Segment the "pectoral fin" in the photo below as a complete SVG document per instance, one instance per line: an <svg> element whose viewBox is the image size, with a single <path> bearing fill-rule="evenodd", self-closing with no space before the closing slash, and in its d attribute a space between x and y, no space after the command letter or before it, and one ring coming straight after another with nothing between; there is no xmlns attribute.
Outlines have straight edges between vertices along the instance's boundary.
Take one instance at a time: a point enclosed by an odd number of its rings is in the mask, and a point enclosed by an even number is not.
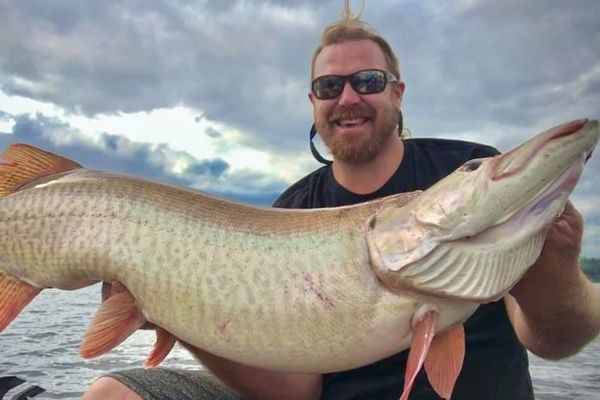
<svg viewBox="0 0 600 400"><path fill-rule="evenodd" d="M450 399L455 384L462 368L465 351L465 338L464 329L462 325L456 327L436 335L435 332L439 314L431 309L415 320L412 331L412 339L405 374L404 389L400 400L408 400L411 389L419 372L424 364L431 386L442 399Z"/></svg>
<svg viewBox="0 0 600 400"><path fill-rule="evenodd" d="M465 350L465 334L463 326L461 325L436 335L430 347L424 364L428 379L431 385L439 396L444 399L450 399L454 387L463 365Z"/></svg>
<svg viewBox="0 0 600 400"><path fill-rule="evenodd" d="M80 349L80 355L84 358L92 358L109 351L121 343L138 329L143 326L146 321L143 315L137 306L133 297L129 292L125 290L112 295L104 302L102 303L84 336Z"/></svg>
<svg viewBox="0 0 600 400"><path fill-rule="evenodd" d="M404 388L400 400L408 400L411 389L418 374L421 369L426 358L434 336L438 318L438 313L435 311L427 311L415 321L412 331L412 339L405 373Z"/></svg>
<svg viewBox="0 0 600 400"><path fill-rule="evenodd" d="M16 317L35 297L41 290L21 280L7 275L0 270L0 332L4 330Z"/></svg>

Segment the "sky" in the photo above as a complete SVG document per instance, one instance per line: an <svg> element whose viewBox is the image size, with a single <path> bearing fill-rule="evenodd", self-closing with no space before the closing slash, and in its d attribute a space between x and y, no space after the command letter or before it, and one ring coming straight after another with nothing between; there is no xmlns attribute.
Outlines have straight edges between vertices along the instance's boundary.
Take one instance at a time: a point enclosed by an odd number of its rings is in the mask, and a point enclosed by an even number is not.
<svg viewBox="0 0 600 400"><path fill-rule="evenodd" d="M0 149L14 142L26 142L74 159L86 167L141 176L191 187L249 204L268 205L289 185L320 165L310 155L307 138L313 115L308 99L310 58L324 26L340 17L343 0L129 0L90 2L71 0L0 0ZM574 118L600 118L600 2L596 0L502 0L376 0L366 0L363 18L386 37L398 54L406 89L402 108L406 125L415 137L438 137L468 140L493 145L503 152L545 129ZM583 255L600 258L600 154L592 158L572 199L585 218ZM352 2L355 9L361 8L358 0Z"/></svg>

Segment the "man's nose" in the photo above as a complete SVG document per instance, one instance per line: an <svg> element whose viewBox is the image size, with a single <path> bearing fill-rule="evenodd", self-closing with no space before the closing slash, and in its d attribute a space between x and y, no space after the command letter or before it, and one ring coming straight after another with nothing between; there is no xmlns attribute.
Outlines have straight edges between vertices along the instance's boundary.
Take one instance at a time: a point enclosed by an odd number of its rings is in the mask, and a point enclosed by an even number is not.
<svg viewBox="0 0 600 400"><path fill-rule="evenodd" d="M338 104L343 106L347 106L356 104L361 101L361 97L354 89L351 85L350 82L346 81L342 92L338 100Z"/></svg>

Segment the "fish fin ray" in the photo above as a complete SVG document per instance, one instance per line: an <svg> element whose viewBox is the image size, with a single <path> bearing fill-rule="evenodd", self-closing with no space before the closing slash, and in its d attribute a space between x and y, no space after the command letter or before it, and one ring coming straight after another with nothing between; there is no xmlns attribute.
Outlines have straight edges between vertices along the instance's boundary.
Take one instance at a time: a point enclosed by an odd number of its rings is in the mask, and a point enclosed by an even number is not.
<svg viewBox="0 0 600 400"><path fill-rule="evenodd" d="M41 290L19 279L8 275L0 270L0 332L2 332L37 295Z"/></svg>
<svg viewBox="0 0 600 400"><path fill-rule="evenodd" d="M450 399L453 390L459 375L462 369L465 352L465 334L463 325L460 325L441 333L437 334L433 340L424 363L429 382L439 396L443 399Z"/></svg>
<svg viewBox="0 0 600 400"><path fill-rule="evenodd" d="M32 146L26 144L18 143L9 146L0 158L4 161L0 165L0 196L4 196L12 193L16 191L22 186L36 179L46 176L81 168L81 165L71 160Z"/></svg>
<svg viewBox="0 0 600 400"><path fill-rule="evenodd" d="M392 290L396 289L409 290L432 296L485 303L495 301L503 297L518 281L539 256L545 239L545 232L543 231L533 237L515 244L507 240L500 239L496 243L480 247L476 244L471 244L468 240L456 242L443 242L422 258L412 262L395 271L386 270L380 267L376 272L379 278Z"/></svg>
<svg viewBox="0 0 600 400"><path fill-rule="evenodd" d="M412 336L410 349L406 366L403 392L400 400L408 400L410 392L418 374L422 367L426 358L434 336L438 318L438 313L435 311L428 311L415 322L412 331Z"/></svg>
<svg viewBox="0 0 600 400"><path fill-rule="evenodd" d="M80 347L80 355L84 358L92 358L105 353L116 347L142 326L146 322L145 318L137 306L133 297L127 290L110 296L107 300L102 303L92 321L85 334Z"/></svg>
<svg viewBox="0 0 600 400"><path fill-rule="evenodd" d="M144 368L152 368L158 366L168 355L172 349L176 341L175 337L167 331L159 327L155 327L156 335L156 341L154 346L144 363Z"/></svg>

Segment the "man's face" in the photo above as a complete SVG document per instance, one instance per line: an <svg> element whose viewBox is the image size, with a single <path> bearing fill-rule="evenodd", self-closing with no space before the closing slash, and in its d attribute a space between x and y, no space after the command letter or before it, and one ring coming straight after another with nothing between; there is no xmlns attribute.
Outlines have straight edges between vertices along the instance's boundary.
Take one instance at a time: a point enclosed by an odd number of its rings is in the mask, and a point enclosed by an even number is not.
<svg viewBox="0 0 600 400"><path fill-rule="evenodd" d="M383 92L372 94L358 94L347 81L342 92L337 98L326 100L318 100L313 93L308 93L313 106L315 127L335 159L353 164L359 164L370 161L377 156L393 136L397 134L398 116L404 87L403 83L388 83ZM323 75L349 75L365 69L377 69L389 71L384 54L375 42L368 40L360 40L325 46L315 60L313 79Z"/></svg>

